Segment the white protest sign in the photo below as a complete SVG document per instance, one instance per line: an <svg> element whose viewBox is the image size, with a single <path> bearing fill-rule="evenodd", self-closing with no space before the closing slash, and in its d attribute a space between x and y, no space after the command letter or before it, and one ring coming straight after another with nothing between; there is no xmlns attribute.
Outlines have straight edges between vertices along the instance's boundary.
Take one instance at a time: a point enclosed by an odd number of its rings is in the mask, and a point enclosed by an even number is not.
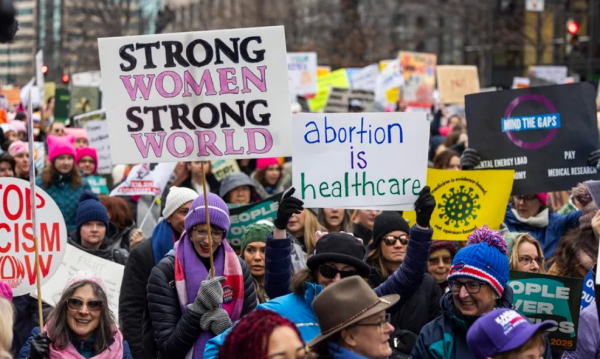
<svg viewBox="0 0 600 359"><path fill-rule="evenodd" d="M330 208L375 208L385 206L391 210L403 210L414 209L413 205L420 191L426 184L429 125L425 113L396 113L389 113L294 114L293 127L294 140L293 147L293 184L296 189L296 196L304 201L305 207ZM389 163L393 157L393 166Z"/></svg>
<svg viewBox="0 0 600 359"><path fill-rule="evenodd" d="M288 72L289 80L290 92L293 96L300 95L315 94L317 90L317 54L313 52L306 52L304 53L287 53Z"/></svg>
<svg viewBox="0 0 600 359"><path fill-rule="evenodd" d="M211 171L215 177L216 181L220 181L230 174L240 172L240 169L238 165L236 160L219 160L215 161L212 161L211 166Z"/></svg>
<svg viewBox="0 0 600 359"><path fill-rule="evenodd" d="M66 253L54 277L42 287L42 300L52 306L56 305L68 281L76 272L81 271L92 272L103 281L107 294L109 307L112 311L118 322L118 311L120 290L124 271L124 266L85 252L71 245L66 245ZM32 296L37 297L37 290Z"/></svg>
<svg viewBox="0 0 600 359"><path fill-rule="evenodd" d="M110 193L111 196L121 196L148 195L161 196L177 164L178 163L169 163L147 164L143 163L135 166L131 169L129 174L125 180Z"/></svg>
<svg viewBox="0 0 600 359"><path fill-rule="evenodd" d="M515 77L513 78L512 89L528 88L530 85L530 80L529 78L519 77Z"/></svg>
<svg viewBox="0 0 600 359"><path fill-rule="evenodd" d="M36 84L38 91L40 99L44 100L45 86L44 87L45 82L44 73L42 72L42 68L44 64L43 57L43 50L38 50L38 51L35 56L36 76Z"/></svg>
<svg viewBox="0 0 600 359"><path fill-rule="evenodd" d="M45 143L41 142L34 142L34 158L35 164L36 174L41 174L43 171L45 167Z"/></svg>
<svg viewBox="0 0 600 359"><path fill-rule="evenodd" d="M124 37L103 38L98 40L102 78L113 163L145 163L227 159L289 156L291 152L291 117L287 62L284 27L270 27Z"/></svg>
<svg viewBox="0 0 600 359"><path fill-rule="evenodd" d="M30 182L15 178L0 178L0 200L2 204L0 208L0 280L8 284L12 289L15 296L27 294L34 290L36 286L35 253L33 231L33 225L31 220L30 193ZM38 243L39 247L39 261L42 284L46 283L56 272L65 253L67 242L67 229L60 209L49 195L40 188L36 186L36 215Z"/></svg>
<svg viewBox="0 0 600 359"><path fill-rule="evenodd" d="M112 170L112 163L110 150L109 133L107 120L91 120L86 122L84 126L90 143L89 146L95 148L98 156L97 173L100 174L110 174Z"/></svg>
<svg viewBox="0 0 600 359"><path fill-rule="evenodd" d="M72 86L77 87L101 87L101 71L89 71L87 72L76 73L71 76L71 80Z"/></svg>
<svg viewBox="0 0 600 359"><path fill-rule="evenodd" d="M568 68L565 66L530 66L528 71L529 77L534 77L551 82L557 84L563 84L568 74Z"/></svg>
<svg viewBox="0 0 600 359"><path fill-rule="evenodd" d="M350 79L351 84L352 88L373 91L375 91L377 84L377 79L379 75L379 64L372 64L361 69L351 74Z"/></svg>

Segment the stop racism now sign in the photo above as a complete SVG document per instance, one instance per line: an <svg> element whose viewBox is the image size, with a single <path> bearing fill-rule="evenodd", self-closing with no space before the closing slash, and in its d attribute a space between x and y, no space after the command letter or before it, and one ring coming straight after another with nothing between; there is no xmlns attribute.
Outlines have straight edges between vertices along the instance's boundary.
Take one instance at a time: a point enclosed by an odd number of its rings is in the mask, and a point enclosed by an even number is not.
<svg viewBox="0 0 600 359"><path fill-rule="evenodd" d="M8 284L13 290L14 296L18 296L28 294L36 289L35 252L32 220L31 215L31 194L29 182L15 178L0 178L0 280ZM66 251L67 241L67 229L60 209L49 195L38 187L36 187L36 216L39 251L39 260L42 286L52 277L59 267Z"/></svg>

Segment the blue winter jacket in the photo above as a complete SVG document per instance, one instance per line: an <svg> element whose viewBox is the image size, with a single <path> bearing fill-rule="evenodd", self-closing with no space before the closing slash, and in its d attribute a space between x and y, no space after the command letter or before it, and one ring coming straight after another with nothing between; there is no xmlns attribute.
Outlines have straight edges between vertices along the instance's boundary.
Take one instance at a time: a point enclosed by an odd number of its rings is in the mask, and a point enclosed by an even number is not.
<svg viewBox="0 0 600 359"><path fill-rule="evenodd" d="M50 187L46 187L43 185L41 177L36 178L36 185L44 190L55 201L63 216L67 227L67 233L70 233L76 229L76 218L79 202L79 198L85 190L92 190L86 179L82 179L83 183L76 188L73 188L70 182L70 176L57 175L53 183Z"/></svg>
<svg viewBox="0 0 600 359"><path fill-rule="evenodd" d="M311 305L314 298L322 290L322 286L312 283L307 283L307 289L303 299L294 293L290 293L292 273L291 258L291 236L288 235L286 239L274 239L269 235L266 246L265 289L271 301L259 305L257 309L270 309L289 319L297 325L304 341L308 342L320 333L318 322ZM391 294L400 294L402 300L388 311L392 313L400 309L402 304L415 292L421 284L425 275L433 231L432 229L422 230L413 225L410 234L410 238L405 259L399 269L383 283L374 289L379 297ZM210 340L206 346L204 359L211 359L216 358L219 348L223 343L229 330Z"/></svg>
<svg viewBox="0 0 600 359"><path fill-rule="evenodd" d="M545 260L547 260L553 256L560 238L570 229L578 227L581 214L580 210L575 211L565 215L561 215L554 212L549 212L549 221L548 226L544 228L534 227L528 224L523 223L518 220L511 209L510 202L507 207L506 213L504 221L510 232L524 232L528 233L538 241L542 248Z"/></svg>
<svg viewBox="0 0 600 359"><path fill-rule="evenodd" d="M411 353L411 357L415 359L476 359L468 347L466 340L467 332L470 326L456 309L452 297L452 292L448 292L441 298L440 303L443 314L431 322L424 326ZM507 285L505 289L498 308L512 308L513 296L513 292L511 287ZM544 355L544 359L552 359L551 350L547 339Z"/></svg>
<svg viewBox="0 0 600 359"><path fill-rule="evenodd" d="M32 339L40 333L39 327L35 327L32 331L27 341L27 342L19 352L16 359L28 359L30 352L30 343ZM128 343L124 339L123 344L123 359L133 359ZM72 342L75 345L80 346L75 343L79 342L83 344L81 345L86 345L77 339L73 339ZM94 358L93 356L90 358Z"/></svg>

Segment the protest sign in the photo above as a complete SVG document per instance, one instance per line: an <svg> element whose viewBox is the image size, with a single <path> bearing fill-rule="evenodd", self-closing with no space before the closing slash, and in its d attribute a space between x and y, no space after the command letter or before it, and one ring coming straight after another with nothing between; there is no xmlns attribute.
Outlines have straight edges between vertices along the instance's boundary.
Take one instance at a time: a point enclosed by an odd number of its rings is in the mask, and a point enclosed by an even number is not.
<svg viewBox="0 0 600 359"><path fill-rule="evenodd" d="M568 74L568 70L566 66L529 66L528 71L529 77L535 77L540 79L545 80L554 84L564 84Z"/></svg>
<svg viewBox="0 0 600 359"><path fill-rule="evenodd" d="M45 82L44 85L44 104L47 104L50 97L55 97L56 86L55 82Z"/></svg>
<svg viewBox="0 0 600 359"><path fill-rule="evenodd" d="M119 297L124 270L124 266L91 254L85 252L71 245L66 245L66 253L56 273L51 280L46 283L42 288L42 300L51 306L55 306L65 288L68 281L78 271L92 272L103 281L108 299L108 304L118 323L118 317ZM37 291L31 295L37 298Z"/></svg>
<svg viewBox="0 0 600 359"><path fill-rule="evenodd" d="M524 272L511 271L509 283L513 290L513 304L516 310L528 317L532 322L537 323L544 321L552 321L557 326L549 331L548 337L552 348L572 351L576 349L577 339L577 332L580 310L580 301L582 289L582 280L577 278L571 278Z"/></svg>
<svg viewBox="0 0 600 359"><path fill-rule="evenodd" d="M597 168L588 166L587 160L591 152L599 148L598 134L595 117L595 90L591 84L585 83L560 85L466 95L466 115L468 119L469 146L477 150L482 160L478 168L484 169L501 168L515 170L515 180L512 193L516 195L566 190L585 180L596 178Z"/></svg>
<svg viewBox="0 0 600 359"><path fill-rule="evenodd" d="M34 158L36 173L40 175L43 171L45 167L45 144L41 142L34 142Z"/></svg>
<svg viewBox="0 0 600 359"><path fill-rule="evenodd" d="M240 169L238 165L236 160L218 160L216 161L212 161L211 165L212 165L211 171L215 177L216 181L220 181L230 174L240 172Z"/></svg>
<svg viewBox="0 0 600 359"><path fill-rule="evenodd" d="M71 82L72 86L91 87L101 87L101 71L87 71L89 72L74 73L71 77Z"/></svg>
<svg viewBox="0 0 600 359"><path fill-rule="evenodd" d="M593 275L593 270L590 270L586 276L583 281L583 287L581 300L580 311L584 309L591 304L591 303L595 298L594 282Z"/></svg>
<svg viewBox="0 0 600 359"><path fill-rule="evenodd" d="M489 228L499 230L504 219L506 207L498 204L508 203L513 181L514 171L506 170L484 171L455 171L428 169L427 174L427 184L436 200L437 205L431 217L431 226L434 230L433 240L449 240L466 241L468 236L477 228L487 224ZM416 223L416 212L407 210L403 215L410 223Z"/></svg>
<svg viewBox="0 0 600 359"><path fill-rule="evenodd" d="M112 162L110 150L110 146L108 124L106 119L101 120L90 120L86 121L84 127L88 136L90 146L96 149L98 157L97 172L99 174L110 174L112 170Z"/></svg>
<svg viewBox="0 0 600 359"><path fill-rule="evenodd" d="M246 227L259 221L264 220L274 222L277 212L279 203L283 194L279 193L263 200L257 203L231 208L230 209L230 228L227 235L227 239L229 243L236 252L239 252L241 244L241 238Z"/></svg>
<svg viewBox="0 0 600 359"><path fill-rule="evenodd" d="M11 87L9 88L4 88L0 89L0 95L4 95L6 98L8 102L10 107L17 106L21 103L20 94L20 88L18 87Z"/></svg>
<svg viewBox="0 0 600 359"><path fill-rule="evenodd" d="M100 107L100 90L96 87L84 87L72 86L70 93L70 116L73 116L88 113L92 111L98 110Z"/></svg>
<svg viewBox="0 0 600 359"><path fill-rule="evenodd" d="M375 88L376 96L376 101L382 105L393 105L395 106L400 98L400 87L392 88L387 90L379 89L377 87L377 82ZM379 69L382 73L387 66L391 63L399 61L396 59L392 59L390 60L384 60L379 62ZM383 94L382 91L386 91Z"/></svg>
<svg viewBox="0 0 600 359"><path fill-rule="evenodd" d="M334 87L330 89L326 105L324 111L326 113L344 113L348 112L350 101L355 99L360 101L363 107L364 112L371 112L373 109L375 94L371 91L356 89L346 89Z"/></svg>
<svg viewBox="0 0 600 359"><path fill-rule="evenodd" d="M125 181L111 191L110 196L152 195L159 197L161 196L177 164L177 163L156 163L149 164L143 163L133 167L130 172Z"/></svg>
<svg viewBox="0 0 600 359"><path fill-rule="evenodd" d="M54 117L54 121L65 122L69 118L69 114L70 98L69 91L70 90L66 89L59 88L55 90L55 98Z"/></svg>
<svg viewBox="0 0 600 359"><path fill-rule="evenodd" d="M513 80L512 87L510 88L515 89L519 89L526 88L530 87L530 79L528 78L518 77L514 77Z"/></svg>
<svg viewBox="0 0 600 359"><path fill-rule="evenodd" d="M43 58L43 50L39 49L35 56L35 68L36 82L36 86L38 90L40 99L43 101L45 98L45 75L43 72L44 61Z"/></svg>
<svg viewBox="0 0 600 359"><path fill-rule="evenodd" d="M36 288L35 254L32 219L31 215L30 182L15 178L0 178L0 198L2 205L0 209L0 280L8 284L12 289L15 296L27 294ZM35 190L36 200L35 216L37 225L36 231L38 239L39 261L41 280L41 284L46 283L56 272L65 253L67 242L67 229L60 209L49 195L37 186Z"/></svg>
<svg viewBox="0 0 600 359"><path fill-rule="evenodd" d="M92 191L93 192L99 195L102 194L109 194L107 179L105 177L98 175L89 175L91 176L86 176L85 178L90 186Z"/></svg>
<svg viewBox="0 0 600 359"><path fill-rule="evenodd" d="M317 66L317 78L319 78L327 75L331 73L331 67L329 66Z"/></svg>
<svg viewBox="0 0 600 359"><path fill-rule="evenodd" d="M312 112L318 112L324 109L328 96L331 87L344 88L349 88L350 86L348 78L345 69L338 69L328 74L318 78L317 83L317 92L314 98L309 100L309 104Z"/></svg>
<svg viewBox="0 0 600 359"><path fill-rule="evenodd" d="M434 54L408 52L400 51L399 55L401 67L405 78L405 82L402 88L402 98L409 106L430 107L433 103L433 93L435 89L435 69L437 60L437 56Z"/></svg>
<svg viewBox="0 0 600 359"><path fill-rule="evenodd" d="M420 191L426 184L426 168L428 147L429 127L425 113L346 113L344 114L302 114L294 115L293 128L293 183L298 197L304 201L305 207L328 208L374 208L384 206L397 210L411 209ZM395 159L394 165L390 166L389 159L393 155Z"/></svg>
<svg viewBox="0 0 600 359"><path fill-rule="evenodd" d="M290 93L293 99L298 95L302 95L315 94L317 90L317 54L313 52L306 52L302 53L287 53L289 83L290 89Z"/></svg>
<svg viewBox="0 0 600 359"><path fill-rule="evenodd" d="M372 64L361 69L353 73L350 77L350 81L352 89L359 89L371 91L375 91L376 86L377 82L377 78L379 75L379 64Z"/></svg>
<svg viewBox="0 0 600 359"><path fill-rule="evenodd" d="M284 28L270 27L124 37L103 38L98 40L102 78L102 86L105 97L111 151L113 163L144 163L226 159L289 156L291 152L291 116L286 51ZM151 49L157 43L158 48Z"/></svg>
<svg viewBox="0 0 600 359"><path fill-rule="evenodd" d="M476 66L436 66L438 86L443 103L448 104L464 104L464 96L470 94L480 92L479 78Z"/></svg>

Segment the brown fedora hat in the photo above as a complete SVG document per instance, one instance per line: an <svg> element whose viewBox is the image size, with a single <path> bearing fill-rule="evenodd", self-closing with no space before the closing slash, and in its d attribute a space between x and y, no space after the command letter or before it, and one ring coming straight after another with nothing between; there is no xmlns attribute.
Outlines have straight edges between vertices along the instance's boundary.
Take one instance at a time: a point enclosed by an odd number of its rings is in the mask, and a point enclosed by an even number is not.
<svg viewBox="0 0 600 359"><path fill-rule="evenodd" d="M307 344L312 347L322 342L331 336L352 325L362 320L385 310L397 303L400 299L400 295L392 294L379 298L375 292L370 287L364 279L358 276L353 276L343 279L326 287L313 301L312 307L317 317L321 331L322 332Z"/></svg>

